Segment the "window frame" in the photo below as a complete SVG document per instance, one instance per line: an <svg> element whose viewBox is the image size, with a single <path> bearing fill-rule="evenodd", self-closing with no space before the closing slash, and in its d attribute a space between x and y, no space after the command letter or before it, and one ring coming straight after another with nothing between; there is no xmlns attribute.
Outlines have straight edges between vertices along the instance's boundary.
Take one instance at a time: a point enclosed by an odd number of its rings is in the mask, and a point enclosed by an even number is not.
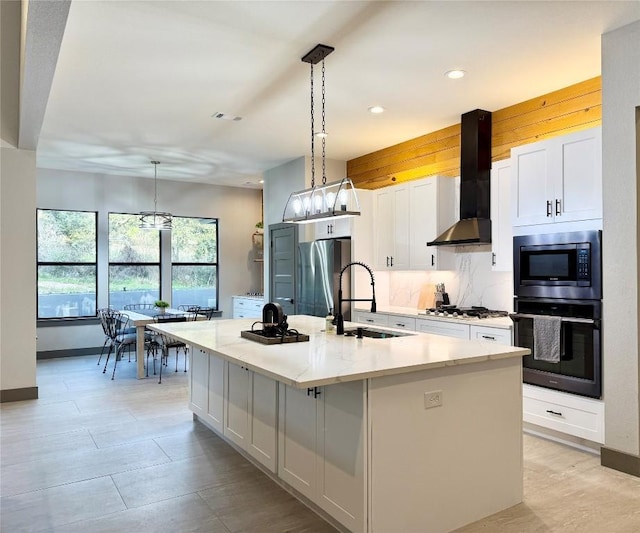
<svg viewBox="0 0 640 533"><path fill-rule="evenodd" d="M55 322L96 320L97 316L99 292L98 257L98 247L99 223L98 211L93 210L71 209L41 208L37 206L36 211L36 320L37 324L42 324ZM52 317L40 317L40 301L39 280L40 267L46 267L48 266L94 266L95 294L95 304L96 310L94 315ZM84 213L89 213L94 215L95 242L93 262L44 261L40 261L39 256L39 251L40 233L38 221L38 213L42 211L46 211Z"/></svg>
<svg viewBox="0 0 640 533"><path fill-rule="evenodd" d="M133 266L148 266L152 267L157 266L158 270L158 299L163 299L162 282L162 253L163 249L162 244L162 234L161 230L147 229L140 230L148 232L154 231L158 233L158 262L138 262L134 263L117 261L113 263L110 259L110 248L111 232L110 215L123 215L140 218L139 213L129 213L123 212L107 211L107 244L106 248L107 260L107 305L111 308L111 266Z"/></svg>
<svg viewBox="0 0 640 533"><path fill-rule="evenodd" d="M173 251L173 241L170 242L170 248L171 248L169 257L171 277L170 290L171 295L173 299L174 286L173 285L174 281L173 270L174 266L182 266L186 267L193 266L210 266L215 267L216 277L216 283L215 287L216 295L216 304L214 309L218 312L220 303L219 290L220 281L219 252L219 226L220 222L218 217L190 216L173 216L174 221L176 218L189 219L210 220L215 222L216 232L215 230L216 247L215 262L174 262L172 257ZM172 229L170 237L173 238L173 231Z"/></svg>

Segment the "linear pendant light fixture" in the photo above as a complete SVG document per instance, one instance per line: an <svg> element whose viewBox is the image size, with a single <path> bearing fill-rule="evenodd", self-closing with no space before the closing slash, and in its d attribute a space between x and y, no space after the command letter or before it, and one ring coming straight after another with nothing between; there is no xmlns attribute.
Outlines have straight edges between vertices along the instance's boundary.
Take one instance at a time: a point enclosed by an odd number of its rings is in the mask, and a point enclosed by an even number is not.
<svg viewBox="0 0 640 533"><path fill-rule="evenodd" d="M144 211L140 213L140 220L139 227L140 229L161 230L172 230L172 215L169 213L157 211L157 166L161 162L153 160L151 162L154 166L154 211Z"/></svg>
<svg viewBox="0 0 640 533"><path fill-rule="evenodd" d="M326 45L318 44L302 58L302 61L310 64L311 108L311 188L295 192L290 195L283 213L283 222L289 222L302 224L314 222L325 219L336 219L361 215L356 191L351 180L346 177L339 181L326 184L326 140L327 134L325 128L325 71L324 60L335 48ZM322 128L320 132L315 132L314 119L314 65L322 61ZM321 138L322 144L322 185L315 186L315 137Z"/></svg>

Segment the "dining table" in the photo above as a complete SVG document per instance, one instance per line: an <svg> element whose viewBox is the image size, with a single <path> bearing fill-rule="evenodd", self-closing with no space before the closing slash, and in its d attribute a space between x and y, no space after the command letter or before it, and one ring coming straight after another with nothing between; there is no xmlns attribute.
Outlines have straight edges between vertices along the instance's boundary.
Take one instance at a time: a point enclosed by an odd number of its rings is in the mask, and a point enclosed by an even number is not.
<svg viewBox="0 0 640 533"><path fill-rule="evenodd" d="M146 378L144 369L145 351L145 327L149 324L154 323L154 317L163 314L167 316L186 316L188 320L207 320L207 316L199 315L193 316L193 313L167 307L164 313L159 313L157 309L141 310L125 310L121 312L128 316L131 323L135 326L136 332L136 351L137 373L137 378L142 379Z"/></svg>

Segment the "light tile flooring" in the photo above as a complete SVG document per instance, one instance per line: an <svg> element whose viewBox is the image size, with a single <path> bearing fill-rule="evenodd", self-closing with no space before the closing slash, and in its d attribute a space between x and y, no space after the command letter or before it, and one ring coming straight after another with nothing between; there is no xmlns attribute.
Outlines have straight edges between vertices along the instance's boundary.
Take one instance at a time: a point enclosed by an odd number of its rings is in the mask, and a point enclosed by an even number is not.
<svg viewBox="0 0 640 533"><path fill-rule="evenodd" d="M186 406L187 382L184 372L167 372L160 386L155 379L135 380L135 363L120 363L114 382L96 366L96 356L39 361L38 366L39 400L1 404L0 424L1 488L0 527L1 532L36 531L77 532L181 532L185 531L228 532L329 532L335 530L283 490L206 428L194 422ZM548 441L524 435L525 495L524 503L465 527L458 532L554 532L607 533L640 532L640 479L601 467L597 457Z"/></svg>

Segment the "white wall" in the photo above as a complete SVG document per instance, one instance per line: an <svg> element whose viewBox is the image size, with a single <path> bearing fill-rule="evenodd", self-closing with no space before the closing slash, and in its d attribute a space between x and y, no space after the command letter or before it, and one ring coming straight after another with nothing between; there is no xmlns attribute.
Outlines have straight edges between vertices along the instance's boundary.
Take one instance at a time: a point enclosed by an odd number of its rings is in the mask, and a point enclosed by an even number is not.
<svg viewBox="0 0 640 533"><path fill-rule="evenodd" d="M261 272L259 264L253 261L252 235L256 224L262 217L261 194L260 190L179 182L158 179L158 211L169 211L176 216L197 216L219 218L219 307L223 312L223 317L230 318L232 314L231 296L259 289ZM44 169L39 169L37 173L37 206L43 208L99 211L98 251L99 255L99 284L98 307L106 306L108 302L107 272L108 240L108 212L133 213L153 209L153 180L148 178L122 177ZM44 351L97 346L102 345L102 337L99 326L38 327L38 351ZM170 293L170 275L163 275L163 296L168 300ZM168 254L170 250L170 235L166 233L161 236L166 240L163 249Z"/></svg>
<svg viewBox="0 0 640 533"><path fill-rule="evenodd" d="M637 109L640 104L640 21L603 35L602 41L603 147L604 212L603 269L604 300L603 305L604 386L606 446L629 454L640 455L640 398L639 329L639 278L638 261L639 247L638 224L638 135L636 124Z"/></svg>
<svg viewBox="0 0 640 533"><path fill-rule="evenodd" d="M1 147L0 170L0 387L1 391L36 387L36 323L35 262L36 258L35 225L36 187L35 152Z"/></svg>

